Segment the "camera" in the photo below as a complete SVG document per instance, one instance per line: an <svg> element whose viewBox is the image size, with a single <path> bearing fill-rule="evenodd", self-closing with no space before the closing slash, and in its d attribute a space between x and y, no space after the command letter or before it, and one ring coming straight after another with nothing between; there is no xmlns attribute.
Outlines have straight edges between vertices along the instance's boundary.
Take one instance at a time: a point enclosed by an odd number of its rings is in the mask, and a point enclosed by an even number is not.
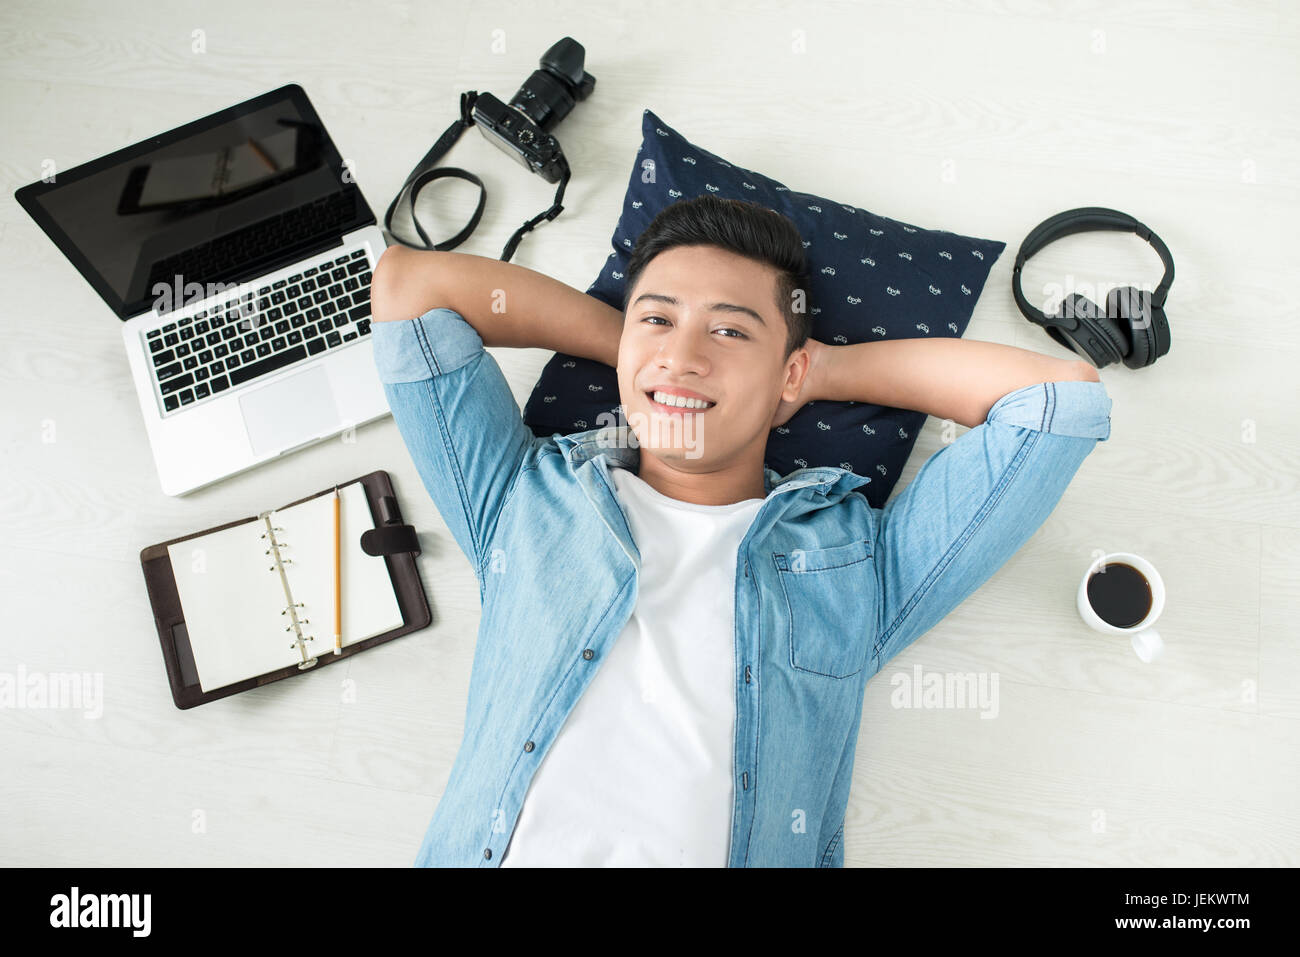
<svg viewBox="0 0 1300 957"><path fill-rule="evenodd" d="M536 69L507 105L491 94L466 91L460 95L460 118L448 128L410 174L385 214L385 231L395 241L416 249L452 250L471 235L481 219L487 192L482 180L463 169L436 166L467 127L477 125L488 140L533 173L558 186L549 209L525 222L509 239L500 258L508 262L524 235L544 221L553 221L563 210L562 200L572 172L558 142L550 131L571 112L576 102L585 99L594 91L595 79L584 70L585 49L571 37L565 37L545 51ZM481 192L479 203L466 228L442 243L433 244L415 216L415 199L420 190L432 180L448 176L457 177L476 184ZM392 216L402 198L406 197L410 216L424 245L416 245L398 237L392 228Z"/></svg>
<svg viewBox="0 0 1300 957"><path fill-rule="evenodd" d="M490 93L479 93L473 104L473 120L487 139L526 168L552 184L559 181L566 165L560 146L550 131L570 112L577 101L586 99L594 89L596 79L584 70L585 49L571 37L565 37L549 48L540 58L539 66L506 105Z"/></svg>

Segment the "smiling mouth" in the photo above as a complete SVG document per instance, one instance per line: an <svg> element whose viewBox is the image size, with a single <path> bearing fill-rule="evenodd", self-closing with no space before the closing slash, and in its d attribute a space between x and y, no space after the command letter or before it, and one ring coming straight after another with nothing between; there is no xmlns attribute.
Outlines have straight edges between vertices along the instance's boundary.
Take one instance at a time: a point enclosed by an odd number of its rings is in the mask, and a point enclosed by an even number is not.
<svg viewBox="0 0 1300 957"><path fill-rule="evenodd" d="M716 406L716 402L705 408L694 408L669 405L658 402L653 398L653 391L644 393L653 410L665 414L697 414L709 411Z"/></svg>

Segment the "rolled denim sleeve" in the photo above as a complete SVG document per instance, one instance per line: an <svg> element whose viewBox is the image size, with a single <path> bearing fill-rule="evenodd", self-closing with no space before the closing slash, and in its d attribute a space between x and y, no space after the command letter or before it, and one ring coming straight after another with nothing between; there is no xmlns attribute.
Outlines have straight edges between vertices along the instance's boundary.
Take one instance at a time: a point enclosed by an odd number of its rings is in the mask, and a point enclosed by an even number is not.
<svg viewBox="0 0 1300 957"><path fill-rule="evenodd" d="M881 596L874 651L877 670L941 620L986 581L1032 536L1054 509L1078 469L1097 443L1109 439L1111 401L1101 382L1067 381L1035 384L1008 393L993 405L984 421L929 458L910 484L876 513L875 560Z"/></svg>
<svg viewBox="0 0 1300 957"><path fill-rule="evenodd" d="M996 422L1053 434L1095 439L1103 441L1109 438L1111 401L1102 383L1087 381L1064 381L1044 383L1025 387L1005 395L992 406L985 422Z"/></svg>
<svg viewBox="0 0 1300 957"><path fill-rule="evenodd" d="M395 421L423 483L460 548L473 565L482 596L484 568L498 516L535 437L523 423L520 409L497 362L485 349L479 333L459 314L447 308L435 308L416 318L374 323L370 329L375 365Z"/></svg>

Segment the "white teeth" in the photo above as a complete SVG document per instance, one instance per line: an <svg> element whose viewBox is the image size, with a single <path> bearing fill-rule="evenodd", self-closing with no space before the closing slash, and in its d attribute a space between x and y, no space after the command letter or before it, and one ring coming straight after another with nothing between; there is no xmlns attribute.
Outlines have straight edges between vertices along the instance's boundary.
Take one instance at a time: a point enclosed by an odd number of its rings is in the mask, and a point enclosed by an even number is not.
<svg viewBox="0 0 1300 957"><path fill-rule="evenodd" d="M696 399L673 395L665 392L656 391L652 394L654 401L667 405L684 408L697 409L701 410L711 408L714 403Z"/></svg>

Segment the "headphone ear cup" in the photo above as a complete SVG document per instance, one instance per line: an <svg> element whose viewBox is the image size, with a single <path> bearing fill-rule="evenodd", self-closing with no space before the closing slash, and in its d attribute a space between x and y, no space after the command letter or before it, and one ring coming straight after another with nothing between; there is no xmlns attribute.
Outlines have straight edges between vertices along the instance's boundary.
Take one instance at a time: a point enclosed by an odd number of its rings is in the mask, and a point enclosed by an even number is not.
<svg viewBox="0 0 1300 957"><path fill-rule="evenodd" d="M1152 321L1151 294L1131 286L1112 288L1107 295L1107 317L1113 321L1114 328L1129 340L1131 347L1124 359L1125 365L1133 369L1145 367L1153 361L1155 350L1155 332Z"/></svg>
<svg viewBox="0 0 1300 957"><path fill-rule="evenodd" d="M1128 346L1121 335L1106 319L1098 305L1079 293L1070 293L1062 301L1055 314L1054 318L1075 319L1079 324L1073 334L1079 345L1075 347L1063 342L1076 353L1091 360L1096 367L1101 368L1113 361L1122 360L1128 351ZM1057 335L1058 342L1062 340L1063 336Z"/></svg>
<svg viewBox="0 0 1300 957"><path fill-rule="evenodd" d="M1166 315L1163 307L1153 305L1151 309L1152 318L1153 344L1154 354L1148 361L1152 362L1168 353L1170 346L1170 335Z"/></svg>

